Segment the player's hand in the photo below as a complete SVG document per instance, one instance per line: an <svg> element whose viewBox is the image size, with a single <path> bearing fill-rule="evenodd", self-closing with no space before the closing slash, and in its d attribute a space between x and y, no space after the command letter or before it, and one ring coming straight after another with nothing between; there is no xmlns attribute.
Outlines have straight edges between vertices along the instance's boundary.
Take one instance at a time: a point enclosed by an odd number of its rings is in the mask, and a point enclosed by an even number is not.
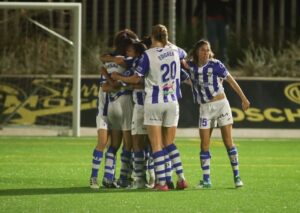
<svg viewBox="0 0 300 213"><path fill-rule="evenodd" d="M116 56L114 57L114 61L116 64L120 64L121 65L125 63L124 58L123 56Z"/></svg>
<svg viewBox="0 0 300 213"><path fill-rule="evenodd" d="M247 100L246 98L242 100L242 108L245 112L250 106L250 103L248 99Z"/></svg>
<svg viewBox="0 0 300 213"><path fill-rule="evenodd" d="M105 68L103 67L101 67L100 70L100 74L106 76L107 74L107 72Z"/></svg>
<svg viewBox="0 0 300 213"><path fill-rule="evenodd" d="M114 72L111 74L111 78L114 80L119 80L119 75L120 77L119 73L115 72Z"/></svg>
<svg viewBox="0 0 300 213"><path fill-rule="evenodd" d="M109 58L110 60L110 55L109 54L105 54L100 56L100 60L103 62L108 62Z"/></svg>
<svg viewBox="0 0 300 213"><path fill-rule="evenodd" d="M102 85L102 89L105 93L106 92L110 91L110 87L109 84L105 83Z"/></svg>

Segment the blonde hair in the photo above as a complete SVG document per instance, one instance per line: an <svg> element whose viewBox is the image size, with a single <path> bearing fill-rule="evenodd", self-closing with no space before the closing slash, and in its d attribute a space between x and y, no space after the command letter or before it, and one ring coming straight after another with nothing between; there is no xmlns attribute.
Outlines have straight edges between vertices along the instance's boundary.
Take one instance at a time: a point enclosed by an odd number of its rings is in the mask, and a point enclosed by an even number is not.
<svg viewBox="0 0 300 213"><path fill-rule="evenodd" d="M152 27L152 35L153 39L162 43L165 45L168 43L168 31L166 27L163 25L159 24Z"/></svg>

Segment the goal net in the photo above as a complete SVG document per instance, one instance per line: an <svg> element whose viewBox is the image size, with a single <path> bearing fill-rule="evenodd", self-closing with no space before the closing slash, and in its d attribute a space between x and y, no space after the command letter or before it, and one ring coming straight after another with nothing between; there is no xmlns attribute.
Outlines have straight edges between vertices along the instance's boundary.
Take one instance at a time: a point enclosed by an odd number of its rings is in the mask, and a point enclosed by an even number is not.
<svg viewBox="0 0 300 213"><path fill-rule="evenodd" d="M28 133L36 130L40 136L45 132L52 134L80 136L80 101L81 33L81 5L78 3L34 3L0 2L0 44L1 48L0 73L0 123L1 131L7 128L13 128L13 131L20 131L21 127Z"/></svg>

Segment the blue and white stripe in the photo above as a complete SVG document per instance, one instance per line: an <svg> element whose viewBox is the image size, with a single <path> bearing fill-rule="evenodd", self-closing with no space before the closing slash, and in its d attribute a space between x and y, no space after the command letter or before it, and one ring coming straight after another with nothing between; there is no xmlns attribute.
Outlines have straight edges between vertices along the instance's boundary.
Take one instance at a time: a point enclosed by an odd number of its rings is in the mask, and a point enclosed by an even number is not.
<svg viewBox="0 0 300 213"><path fill-rule="evenodd" d="M239 168L238 155L238 151L236 147L237 146L233 146L232 148L227 150L230 161L232 167L233 173L235 177L238 176L239 176Z"/></svg>
<svg viewBox="0 0 300 213"><path fill-rule="evenodd" d="M103 152L98 150L94 149L93 153L92 168L92 172L91 177L98 177L98 173L102 159L103 155Z"/></svg>
<svg viewBox="0 0 300 213"><path fill-rule="evenodd" d="M107 180L112 181L113 181L115 172L115 166L116 154L117 150L110 146L107 151L105 155L105 169L104 176Z"/></svg>
<svg viewBox="0 0 300 213"><path fill-rule="evenodd" d="M166 183L165 165L165 158L164 153L161 149L161 151L156 152L152 154L153 159L154 163L154 167L156 178L159 184L161 185L165 185Z"/></svg>
<svg viewBox="0 0 300 213"><path fill-rule="evenodd" d="M142 56L140 60L136 70L135 70L138 75L145 78L145 90L146 94L145 103L153 104L171 102L177 102L181 96L180 87L180 60L184 58L186 54L183 50L179 48L174 45L168 45L163 48L159 48L157 47L146 50Z"/></svg>
<svg viewBox="0 0 300 213"><path fill-rule="evenodd" d="M187 63L189 63L190 69L191 79L193 83L193 94L198 103L206 103L210 101L215 96L219 94L224 92L224 88L222 84L223 80L226 79L226 78L229 73L225 66L218 60L214 59L210 59L204 66L200 67L199 67L191 61Z"/></svg>
<svg viewBox="0 0 300 213"><path fill-rule="evenodd" d="M205 181L209 181L210 179L210 162L211 156L209 151L201 151L200 154L200 162L203 174L203 180Z"/></svg>

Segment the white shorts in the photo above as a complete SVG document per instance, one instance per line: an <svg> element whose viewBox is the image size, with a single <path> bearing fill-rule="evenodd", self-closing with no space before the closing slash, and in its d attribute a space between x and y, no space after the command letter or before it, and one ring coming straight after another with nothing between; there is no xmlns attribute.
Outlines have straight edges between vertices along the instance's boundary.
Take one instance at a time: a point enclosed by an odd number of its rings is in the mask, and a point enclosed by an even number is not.
<svg viewBox="0 0 300 213"><path fill-rule="evenodd" d="M145 135L147 134L147 130L144 124L144 106L136 104L135 103L133 110L132 120L131 125L131 134L134 135Z"/></svg>
<svg viewBox="0 0 300 213"><path fill-rule="evenodd" d="M108 123L107 112L108 102L107 93L103 92L101 87L99 88L98 99L98 112L96 118L96 120L97 130L102 129L108 129Z"/></svg>
<svg viewBox="0 0 300 213"><path fill-rule="evenodd" d="M123 95L119 97L114 101L109 103L108 110L108 121L110 129L127 131L131 129L131 125L133 109L133 103L132 96L130 95Z"/></svg>
<svg viewBox="0 0 300 213"><path fill-rule="evenodd" d="M159 126L168 127L172 127L176 126L177 128L179 117L179 104L176 102L170 102L166 103L150 104L145 104L144 111L145 111L144 116L144 124L147 125Z"/></svg>
<svg viewBox="0 0 300 213"><path fill-rule="evenodd" d="M199 113L199 128L202 129L207 129L216 127L217 123L219 127L224 126L231 124L233 124L233 119L231 109L228 101L225 97L224 99L208 103L202 104L200 104Z"/></svg>

